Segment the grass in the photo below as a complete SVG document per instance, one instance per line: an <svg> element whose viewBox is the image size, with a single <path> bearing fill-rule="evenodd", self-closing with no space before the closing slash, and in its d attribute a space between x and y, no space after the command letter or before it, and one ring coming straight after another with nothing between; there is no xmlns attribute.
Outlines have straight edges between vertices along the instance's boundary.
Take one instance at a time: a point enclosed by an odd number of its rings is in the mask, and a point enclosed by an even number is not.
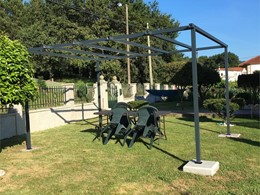
<svg viewBox="0 0 260 195"><path fill-rule="evenodd" d="M236 118L232 123L236 125L230 129L234 133L241 133L241 139L218 138L218 134L226 132L226 128L217 124L222 120L203 117L200 119L201 141L201 148L202 160L220 161L220 170L213 176L203 176L182 172L182 166L188 161L195 158L194 125L192 118L182 118L166 117L166 123L168 140L161 140L160 145L155 144L151 151L145 145L150 141L141 138L132 148L123 147L113 139L107 145L103 145L100 140L92 141L95 136L95 130L84 122L67 125L39 132L32 133L32 146L39 149L28 152L24 151L25 145L23 136L2 141L0 157L0 169L6 170L6 175L0 178L0 194L101 194L260 194L259 183L259 140L260 136L258 119L246 119Z"/></svg>

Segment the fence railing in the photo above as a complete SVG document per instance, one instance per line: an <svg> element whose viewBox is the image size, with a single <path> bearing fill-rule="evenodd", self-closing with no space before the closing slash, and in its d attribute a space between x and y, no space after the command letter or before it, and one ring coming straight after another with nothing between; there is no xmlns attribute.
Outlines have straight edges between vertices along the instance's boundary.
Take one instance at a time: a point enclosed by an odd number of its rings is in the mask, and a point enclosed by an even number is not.
<svg viewBox="0 0 260 195"><path fill-rule="evenodd" d="M6 105L0 105L0 115L2 113L3 114L8 112L8 106Z"/></svg>
<svg viewBox="0 0 260 195"><path fill-rule="evenodd" d="M38 91L37 95L34 100L29 102L30 109L33 109L46 108L60 106L64 105L65 95L65 88L61 87L49 87L45 88L39 88Z"/></svg>

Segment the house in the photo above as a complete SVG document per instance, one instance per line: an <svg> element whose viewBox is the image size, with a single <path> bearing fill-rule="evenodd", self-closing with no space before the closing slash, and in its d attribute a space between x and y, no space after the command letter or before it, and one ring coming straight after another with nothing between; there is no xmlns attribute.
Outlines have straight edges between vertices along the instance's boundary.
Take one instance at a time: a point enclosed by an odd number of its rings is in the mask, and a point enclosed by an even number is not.
<svg viewBox="0 0 260 195"><path fill-rule="evenodd" d="M228 80L231 81L237 81L239 75L244 74L246 74L246 69L243 67L232 67L228 68ZM220 76L222 80L225 80L226 79L225 68L220 68L220 67L216 70L218 71Z"/></svg>
<svg viewBox="0 0 260 195"><path fill-rule="evenodd" d="M244 74L253 74L255 70L256 71L260 71L260 55L259 55L244 62L238 65L240 66L236 67L232 67L228 68L228 80L231 81L237 81L239 75ZM217 70L219 73L222 80L225 80L225 68L218 68Z"/></svg>
<svg viewBox="0 0 260 195"><path fill-rule="evenodd" d="M240 64L239 63L239 67L245 68L246 70L246 74L253 74L255 70L256 71L260 71L260 55L257 56L246 61Z"/></svg>

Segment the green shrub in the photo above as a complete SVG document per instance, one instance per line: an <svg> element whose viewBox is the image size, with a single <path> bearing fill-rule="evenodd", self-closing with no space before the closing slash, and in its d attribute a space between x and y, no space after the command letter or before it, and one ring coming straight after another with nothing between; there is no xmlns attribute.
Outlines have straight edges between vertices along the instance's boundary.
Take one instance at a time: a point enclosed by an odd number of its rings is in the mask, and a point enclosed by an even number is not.
<svg viewBox="0 0 260 195"><path fill-rule="evenodd" d="M78 98L82 101L86 101L87 95L87 88L86 84L82 81L78 81L75 85L75 87L77 98Z"/></svg>
<svg viewBox="0 0 260 195"><path fill-rule="evenodd" d="M39 76L37 81L37 85L41 88L47 88L47 85L43 78L43 76Z"/></svg>
<svg viewBox="0 0 260 195"><path fill-rule="evenodd" d="M136 110L143 106L148 104L148 102L144 100L134 100L136 101L132 101L128 102L128 104L131 110Z"/></svg>
<svg viewBox="0 0 260 195"><path fill-rule="evenodd" d="M226 121L226 115L227 117L226 108L226 99L222 98L218 99L208 99L203 102L203 106L210 111L214 112L215 113L221 118L225 121ZM234 112L238 110L239 109L239 105L237 103L231 102L230 102L229 106L229 110L230 118L233 118L234 116Z"/></svg>

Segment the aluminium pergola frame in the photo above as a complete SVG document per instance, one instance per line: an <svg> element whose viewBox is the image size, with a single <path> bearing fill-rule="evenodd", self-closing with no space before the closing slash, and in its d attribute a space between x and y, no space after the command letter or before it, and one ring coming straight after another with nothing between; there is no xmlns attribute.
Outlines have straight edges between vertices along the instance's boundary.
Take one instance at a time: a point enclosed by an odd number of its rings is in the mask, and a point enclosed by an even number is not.
<svg viewBox="0 0 260 195"><path fill-rule="evenodd" d="M135 58L160 55L165 54L170 54L187 52L191 52L192 56L193 90L194 118L195 130L196 156L196 163L202 163L201 159L200 144L199 112L198 95L197 60L197 51L224 48L225 57L226 91L226 102L227 124L227 135L231 135L230 128L229 99L228 74L228 46L221 41L192 23L190 25L166 29L155 30L151 31L149 30L142 32L126 35L110 36L93 40L74 41L70 43L51 45L45 45L41 47L29 48L28 51L33 54L40 55L45 55L57 57L72 58L91 61L96 61L96 66L98 89L98 109L101 110L100 76L101 72L100 65L100 61L111 60L117 60L131 58ZM183 48L175 51L169 51L153 46L148 46L135 41L140 41L140 38L149 36L173 44L173 49L176 45ZM191 39L191 43L190 45L183 43L171 38L167 37L167 33L172 33L179 32L182 31L190 31ZM196 33L198 33L216 44L215 46L201 47L197 48L196 41ZM107 46L106 43L113 45L120 44L129 45L133 48L138 48L139 52L131 51L127 51L114 47ZM102 120L102 116L99 117L99 125L101 125ZM151 52L147 53L149 49Z"/></svg>

